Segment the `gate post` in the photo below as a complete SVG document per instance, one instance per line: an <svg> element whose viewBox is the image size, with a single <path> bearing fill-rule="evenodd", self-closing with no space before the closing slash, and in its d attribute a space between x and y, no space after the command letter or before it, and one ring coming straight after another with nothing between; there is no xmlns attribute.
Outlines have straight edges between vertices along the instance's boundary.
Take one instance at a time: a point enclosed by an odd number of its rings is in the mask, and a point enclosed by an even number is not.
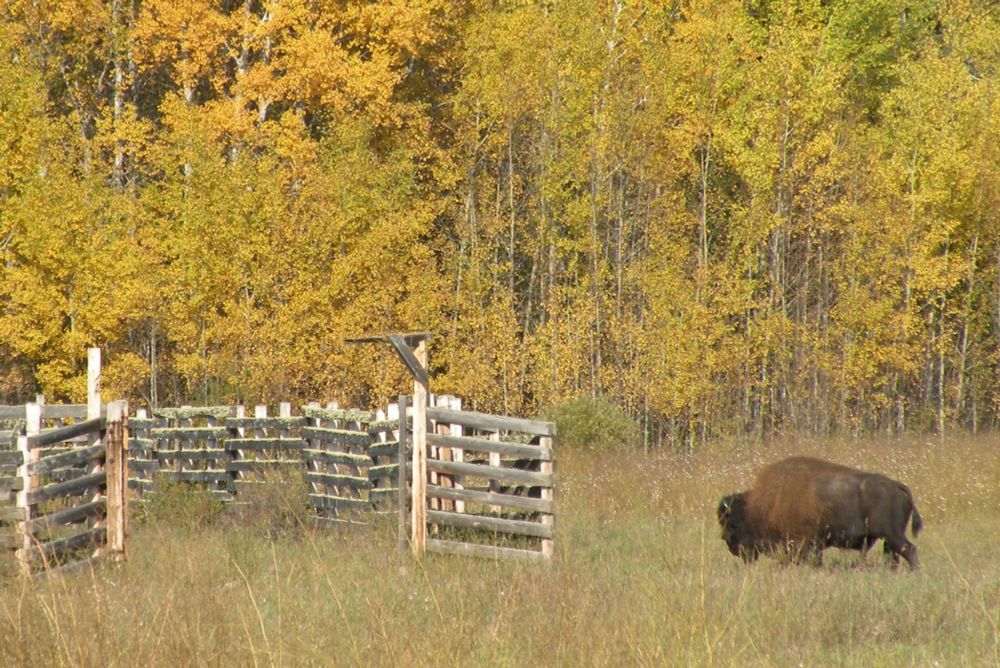
<svg viewBox="0 0 1000 668"><path fill-rule="evenodd" d="M427 429L427 406L429 383L427 341L432 335L428 332L397 334L345 339L347 344L387 342L393 347L414 379L412 444L411 545L414 556L418 558L425 552L426 541ZM401 422L405 422L405 413L401 412Z"/></svg>
<svg viewBox="0 0 1000 668"><path fill-rule="evenodd" d="M105 469L106 477L107 548L113 561L119 562L125 559L125 541L127 510L126 488L127 482L127 426L128 402L123 400L109 403L107 409Z"/></svg>
<svg viewBox="0 0 1000 668"><path fill-rule="evenodd" d="M411 540L413 555L418 558L424 554L426 543L426 495L427 473L427 387L415 378L413 401L412 458L412 479L411 502L412 506L411 525ZM427 369L427 349L425 340L420 340L414 352L416 359L423 368Z"/></svg>

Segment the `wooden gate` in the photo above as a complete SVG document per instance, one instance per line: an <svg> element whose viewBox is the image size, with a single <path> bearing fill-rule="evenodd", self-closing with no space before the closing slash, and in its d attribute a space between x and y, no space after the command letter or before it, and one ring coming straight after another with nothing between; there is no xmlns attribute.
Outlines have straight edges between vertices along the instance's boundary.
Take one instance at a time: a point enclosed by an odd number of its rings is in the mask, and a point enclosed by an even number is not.
<svg viewBox="0 0 1000 668"><path fill-rule="evenodd" d="M416 437L420 430L410 429L401 430L401 435L412 443L414 465L411 484L415 512L411 514L411 539L416 555L426 551L501 559L546 560L552 556L555 534L554 475L554 449L555 425L551 423L460 410L460 401L451 397L439 397L425 410L428 422L423 445Z"/></svg>

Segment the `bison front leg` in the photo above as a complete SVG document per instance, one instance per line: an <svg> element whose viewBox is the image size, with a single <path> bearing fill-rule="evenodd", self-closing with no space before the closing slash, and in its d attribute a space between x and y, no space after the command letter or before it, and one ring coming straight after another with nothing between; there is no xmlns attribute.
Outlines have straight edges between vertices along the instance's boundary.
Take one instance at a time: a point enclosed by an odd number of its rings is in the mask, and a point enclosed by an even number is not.
<svg viewBox="0 0 1000 668"><path fill-rule="evenodd" d="M822 565L822 545L814 541L808 541L789 545L786 555L787 560L792 563L799 564L806 563L810 565L818 567Z"/></svg>

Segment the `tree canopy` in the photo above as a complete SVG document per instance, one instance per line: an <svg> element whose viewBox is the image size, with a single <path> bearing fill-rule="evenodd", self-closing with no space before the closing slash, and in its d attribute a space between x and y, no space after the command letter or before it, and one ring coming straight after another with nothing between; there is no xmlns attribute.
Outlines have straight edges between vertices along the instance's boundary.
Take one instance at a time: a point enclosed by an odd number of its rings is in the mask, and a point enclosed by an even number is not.
<svg viewBox="0 0 1000 668"><path fill-rule="evenodd" d="M432 330L433 390L459 394L479 409L529 414L579 395L609 396L640 422L650 443L693 443L721 434L980 428L996 426L1000 413L1000 11L996 3L869 0L484 1L248 0L3 0L0 23L0 391L9 403L42 391L54 399L82 398L87 345L105 349L105 390L143 403L335 399L367 405L406 390L406 375L388 349L344 346L347 336L393 331Z"/></svg>

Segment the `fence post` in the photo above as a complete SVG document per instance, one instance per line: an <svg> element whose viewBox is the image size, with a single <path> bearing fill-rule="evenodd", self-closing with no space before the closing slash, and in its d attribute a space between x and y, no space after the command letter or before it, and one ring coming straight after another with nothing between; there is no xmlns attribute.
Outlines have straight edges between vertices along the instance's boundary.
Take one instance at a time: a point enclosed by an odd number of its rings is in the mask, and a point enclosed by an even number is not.
<svg viewBox="0 0 1000 668"><path fill-rule="evenodd" d="M16 494L16 503L21 512L21 518L17 526L21 539L21 546L17 553L18 560L22 571L25 575L31 575L31 551L34 541L33 535L29 528L29 522L32 518L32 507L30 503L30 495L38 486L38 476L30 470L31 465L39 459L39 449L30 447L29 437L38 434L41 429L41 405L37 403L27 403L25 407L25 415L26 421L25 434L17 438L18 449L22 454L22 463L18 470L18 474L22 481L22 489Z"/></svg>
<svg viewBox="0 0 1000 668"><path fill-rule="evenodd" d="M549 436L540 438L540 447L549 449L550 455L550 460L540 462L540 472L544 474L550 475L554 473L553 459L554 457L553 447L554 439ZM554 544L552 538L542 540L541 547L541 551L544 556L548 558L552 558ZM549 501L553 501L554 496L553 487L543 487L541 490L541 499ZM544 514L541 519L542 523L554 528L555 517L554 512L549 514Z"/></svg>
<svg viewBox="0 0 1000 668"><path fill-rule="evenodd" d="M427 472L427 389L419 380L415 380L413 400L412 459L411 532L411 545L414 556L419 558L424 554L426 545L426 494ZM425 340L421 340L414 351L417 360L422 368L427 369L427 345Z"/></svg>
<svg viewBox="0 0 1000 668"><path fill-rule="evenodd" d="M453 461L453 448L445 446L431 447L430 456L441 461ZM432 471L431 482L443 488L454 488L454 478L452 474L440 473L436 475ZM440 499L433 496L430 500L430 506L432 510L455 511L455 501L448 499ZM448 395L438 395L432 403L439 408L450 409L452 396ZM433 423L436 434L446 436L451 433L451 424L438 421Z"/></svg>
<svg viewBox="0 0 1000 668"><path fill-rule="evenodd" d="M100 386L101 364L101 348L88 348L87 384L87 420L99 418L101 413L101 391ZM89 445L94 445L99 441L100 435L97 431L89 435Z"/></svg>
<svg viewBox="0 0 1000 668"><path fill-rule="evenodd" d="M127 481L127 425L128 405L127 401L116 401L108 404L107 411L105 466L106 477L107 546L112 559L117 562L123 561L125 557L125 542L127 510L127 501L125 492Z"/></svg>
<svg viewBox="0 0 1000 668"><path fill-rule="evenodd" d="M102 412L100 383L101 367L101 348L87 348L87 412L86 416L88 420L100 417ZM86 468L87 473L96 473L106 469L106 465L97 460ZM101 437L100 431L96 430L87 436L88 447L99 444ZM102 495L102 491L99 485L88 490L92 501L98 501ZM97 528L100 522L100 518L91 518L87 523L88 528Z"/></svg>
<svg viewBox="0 0 1000 668"><path fill-rule="evenodd" d="M453 410L458 411L462 411L462 398L455 396L451 396L448 407ZM454 437L462 437L464 434L464 429L462 425L452 424L450 428L450 435ZM460 448L452 448L452 459L457 462L464 462L464 450ZM465 476L456 474L453 478L453 484L456 489L464 489L464 484ZM456 512L465 513L465 501L457 499L454 503Z"/></svg>
<svg viewBox="0 0 1000 668"><path fill-rule="evenodd" d="M408 496L408 484L406 450L409 438L407 417L409 397L405 396L399 396L398 405L399 420L398 435L398 453L397 457L398 467L398 479L397 484L398 492L398 541L399 549L402 553L406 549L407 535L406 527L409 510L407 502Z"/></svg>

